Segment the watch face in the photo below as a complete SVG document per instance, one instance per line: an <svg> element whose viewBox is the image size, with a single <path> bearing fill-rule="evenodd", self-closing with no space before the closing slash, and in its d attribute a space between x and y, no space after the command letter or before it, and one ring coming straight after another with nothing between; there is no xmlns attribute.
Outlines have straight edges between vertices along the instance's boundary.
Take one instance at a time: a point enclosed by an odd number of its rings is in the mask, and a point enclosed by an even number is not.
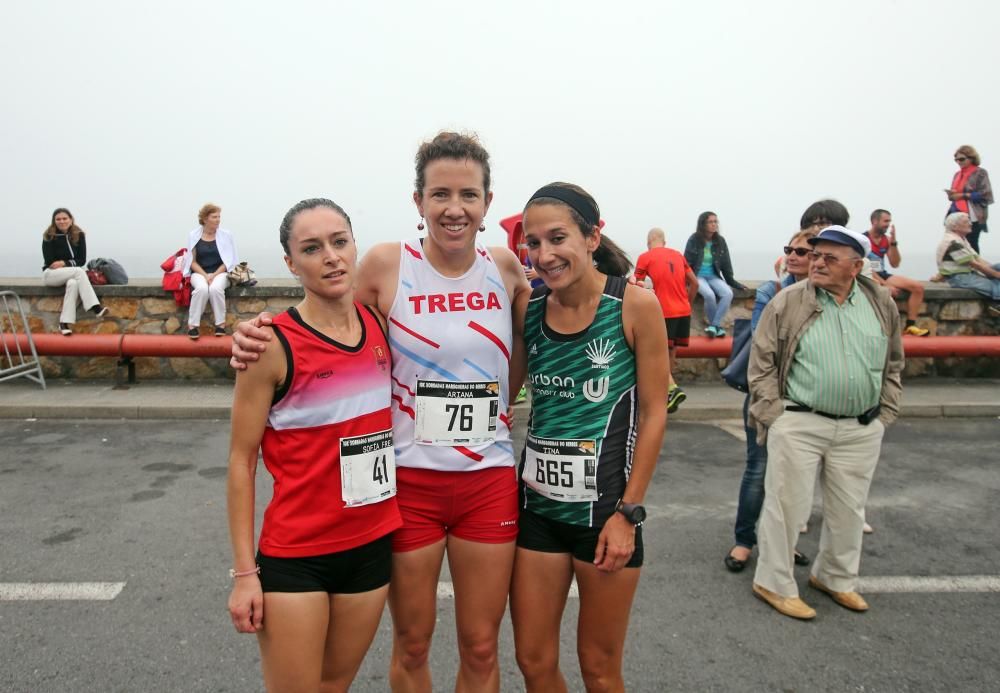
<svg viewBox="0 0 1000 693"><path fill-rule="evenodd" d="M646 517L646 512L643 506L639 505L634 507L631 516L631 521L635 524L639 524L645 521Z"/></svg>

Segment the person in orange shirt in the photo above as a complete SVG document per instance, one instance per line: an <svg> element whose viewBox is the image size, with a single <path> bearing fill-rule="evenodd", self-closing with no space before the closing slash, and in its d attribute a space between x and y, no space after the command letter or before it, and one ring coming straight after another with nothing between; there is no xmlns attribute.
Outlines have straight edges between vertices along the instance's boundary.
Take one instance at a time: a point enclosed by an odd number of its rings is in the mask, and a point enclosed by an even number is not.
<svg viewBox="0 0 1000 693"><path fill-rule="evenodd" d="M641 254L636 262L635 281L641 284L647 276L651 279L654 292L660 304L668 332L669 377L668 413L673 413L686 398L686 394L676 383L672 375L672 367L675 361L677 346L687 346L689 342L691 315L691 301L698 289L697 278L681 253L665 246L665 233L659 228L652 228L647 235L647 251Z"/></svg>

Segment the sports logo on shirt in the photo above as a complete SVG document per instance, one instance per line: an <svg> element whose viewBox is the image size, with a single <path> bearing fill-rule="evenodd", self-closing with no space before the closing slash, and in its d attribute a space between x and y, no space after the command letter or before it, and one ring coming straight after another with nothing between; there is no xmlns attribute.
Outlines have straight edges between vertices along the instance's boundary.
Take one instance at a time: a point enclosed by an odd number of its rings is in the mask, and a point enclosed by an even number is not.
<svg viewBox="0 0 1000 693"><path fill-rule="evenodd" d="M389 361L384 348L380 345L374 345L372 350L376 360L376 363L379 369L384 372L387 370Z"/></svg>
<svg viewBox="0 0 1000 693"><path fill-rule="evenodd" d="M595 339L587 345L585 352L591 362L591 368L602 369L608 369L610 363L616 355L615 349L610 340L600 339Z"/></svg>
<svg viewBox="0 0 1000 693"><path fill-rule="evenodd" d="M609 387L609 378L606 376L598 379L592 379L585 382L583 389L584 397L591 402L597 403L605 399L608 393Z"/></svg>

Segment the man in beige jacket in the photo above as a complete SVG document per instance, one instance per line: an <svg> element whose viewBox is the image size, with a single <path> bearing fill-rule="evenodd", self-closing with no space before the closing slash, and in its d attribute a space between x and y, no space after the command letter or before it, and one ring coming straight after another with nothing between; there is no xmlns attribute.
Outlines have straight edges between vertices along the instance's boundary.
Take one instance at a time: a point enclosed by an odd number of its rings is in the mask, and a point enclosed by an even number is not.
<svg viewBox="0 0 1000 693"><path fill-rule="evenodd" d="M814 247L809 279L785 288L767 305L755 332L748 372L750 391L749 424L757 427L759 441L766 441L768 453L764 505L758 526L759 556L753 587L754 594L785 615L802 619L814 618L816 612L800 599L792 571L794 549L799 528L810 515L817 470L822 463L823 523L818 555L813 563L809 585L828 594L840 605L859 612L869 608L857 591L865 501L878 459L885 426L894 421L899 410L903 356L898 309L887 291L860 274L871 245L865 236L840 226L831 226L809 241Z"/></svg>

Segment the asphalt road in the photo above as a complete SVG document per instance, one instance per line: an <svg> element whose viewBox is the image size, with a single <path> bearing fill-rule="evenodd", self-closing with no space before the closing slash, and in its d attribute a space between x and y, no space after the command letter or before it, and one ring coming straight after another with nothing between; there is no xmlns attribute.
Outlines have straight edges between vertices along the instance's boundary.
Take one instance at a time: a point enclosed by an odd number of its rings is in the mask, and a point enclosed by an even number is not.
<svg viewBox="0 0 1000 693"><path fill-rule="evenodd" d="M0 601L0 691L253 691L262 689L255 639L234 633L225 609L230 562L224 500L228 422L142 421L0 421L0 582L126 582L123 591L112 601ZM751 596L752 567L738 576L726 572L721 559L730 547L743 444L723 427L691 423L670 425L661 462L647 498L646 565L633 611L626 658L626 685L635 691L984 691L1000 689L996 626L1000 613L1000 593L869 593L871 612L861 615L846 611L805 586L807 569L798 569L803 597L819 611L817 619L804 624L781 616ZM993 419L906 420L889 431L869 504L869 519L877 531L865 540L862 576L1000 576L1000 421ZM451 690L456 666L452 603L444 598L432 658L436 689ZM355 691L385 691L390 638L388 612L356 682ZM575 602L570 600L562 635L563 667L572 690L582 689L575 653ZM502 690L522 690L507 621L501 634ZM813 556L818 540L819 506L799 547ZM270 492L263 473L260 480L262 506Z"/></svg>

